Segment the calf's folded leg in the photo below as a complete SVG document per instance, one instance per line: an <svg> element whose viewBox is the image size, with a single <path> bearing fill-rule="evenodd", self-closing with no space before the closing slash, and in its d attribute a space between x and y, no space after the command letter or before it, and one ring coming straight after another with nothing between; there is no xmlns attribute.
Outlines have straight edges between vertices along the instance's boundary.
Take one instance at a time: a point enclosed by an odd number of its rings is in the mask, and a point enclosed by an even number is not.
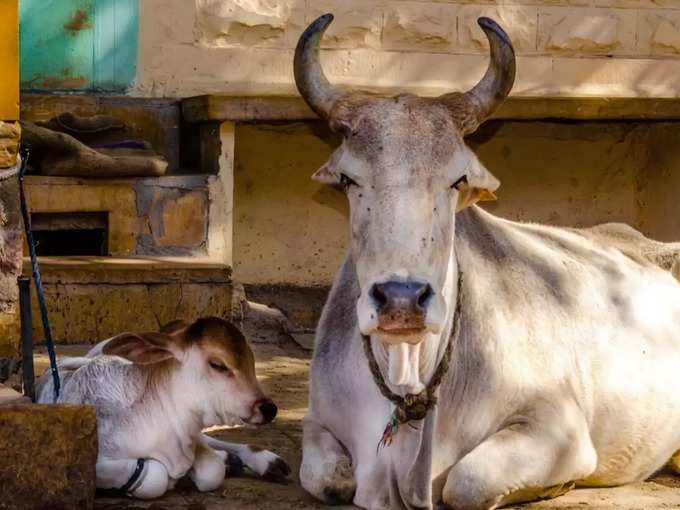
<svg viewBox="0 0 680 510"><path fill-rule="evenodd" d="M287 463L280 457L273 452L249 445L225 442L203 434L202 438L206 445L215 450L226 452L240 459L245 466L258 475L276 481L283 481L290 473L290 469Z"/></svg>
<svg viewBox="0 0 680 510"><path fill-rule="evenodd" d="M542 410L536 417L518 419L516 423L498 431L472 450L450 469L443 491L442 498L445 505L458 510L491 510L509 504L559 496L570 489L575 481L586 477L596 469L597 455L592 444L584 417L575 405L566 405L559 409Z"/></svg>
<svg viewBox="0 0 680 510"><path fill-rule="evenodd" d="M162 496L169 489L169 476L164 464L154 459L149 458L144 460L144 465L137 479L132 485L127 492L131 496L141 499L152 499ZM96 487L102 489L120 489L126 485L138 468L138 459L112 459L99 457L96 464Z"/></svg>
<svg viewBox="0 0 680 510"><path fill-rule="evenodd" d="M225 462L227 458L227 453L223 451L218 451L211 448L203 441L199 440L196 445L196 449L194 463L190 472L190 476L199 491L205 492L214 490L222 486L225 478Z"/></svg>
<svg viewBox="0 0 680 510"><path fill-rule="evenodd" d="M351 462L341 443L326 429L319 424L312 418L306 417L303 423L303 456L300 471L300 480L304 489L318 499L328 504L347 504L352 502L357 486Z"/></svg>

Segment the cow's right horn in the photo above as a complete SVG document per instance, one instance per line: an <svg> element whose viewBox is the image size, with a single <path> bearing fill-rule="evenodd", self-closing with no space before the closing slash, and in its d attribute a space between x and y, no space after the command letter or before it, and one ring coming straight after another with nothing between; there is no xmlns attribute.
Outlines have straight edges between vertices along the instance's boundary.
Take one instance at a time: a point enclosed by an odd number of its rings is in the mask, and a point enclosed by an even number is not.
<svg viewBox="0 0 680 510"><path fill-rule="evenodd" d="M294 60L294 72L296 85L301 95L312 109L320 116L325 119L329 118L330 111L334 103L342 94L329 83L322 69L319 58L319 43L325 31L333 20L333 14L324 14L311 23L300 37L296 48Z"/></svg>

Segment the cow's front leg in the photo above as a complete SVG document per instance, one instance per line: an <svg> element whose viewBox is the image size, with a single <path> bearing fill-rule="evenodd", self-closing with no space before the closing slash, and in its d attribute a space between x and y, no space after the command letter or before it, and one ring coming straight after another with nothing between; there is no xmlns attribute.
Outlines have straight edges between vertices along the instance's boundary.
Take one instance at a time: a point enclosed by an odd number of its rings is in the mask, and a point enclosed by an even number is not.
<svg viewBox="0 0 680 510"><path fill-rule="evenodd" d="M100 489L111 489L118 490L125 486L136 473L136 479L126 491L128 495L141 499L151 499L159 497L165 494L172 484L165 466L160 462L151 458L144 459L141 470L138 469L139 463L138 459L114 459L99 457L96 464L96 487Z"/></svg>
<svg viewBox="0 0 680 510"><path fill-rule="evenodd" d="M191 469L189 475L198 490L203 492L214 490L222 486L225 478L225 465L228 454L224 451L217 451L208 446L203 440L199 439L196 443L195 458Z"/></svg>
<svg viewBox="0 0 680 510"><path fill-rule="evenodd" d="M313 418L305 417L303 424L303 454L300 475L301 484L305 490L320 500L328 504L348 504L352 502L356 489L356 484L351 461L341 443L326 429L316 422Z"/></svg>
<svg viewBox="0 0 680 510"><path fill-rule="evenodd" d="M595 470L597 463L597 455L592 444L585 419L576 405L566 405L559 408L544 409L532 417L518 417L513 424L492 435L466 455L449 470L442 496L445 505L456 510L489 510L510 504L559 496L570 489L573 481L584 478Z"/></svg>

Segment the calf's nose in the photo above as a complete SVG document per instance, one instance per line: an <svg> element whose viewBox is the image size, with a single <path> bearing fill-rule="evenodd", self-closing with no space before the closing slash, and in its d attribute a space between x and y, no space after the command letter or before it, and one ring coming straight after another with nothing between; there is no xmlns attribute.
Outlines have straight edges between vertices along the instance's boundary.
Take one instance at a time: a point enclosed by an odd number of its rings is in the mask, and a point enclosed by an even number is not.
<svg viewBox="0 0 680 510"><path fill-rule="evenodd" d="M411 281L402 282L398 281L388 281L372 285L370 293L371 297L378 313L378 321L381 329L388 330L424 329L424 321L428 305L434 293L430 285L426 283Z"/></svg>
<svg viewBox="0 0 680 510"><path fill-rule="evenodd" d="M258 411L262 414L263 418L263 423L269 423L274 420L277 414L277 407L270 399L265 399L260 402L258 406Z"/></svg>

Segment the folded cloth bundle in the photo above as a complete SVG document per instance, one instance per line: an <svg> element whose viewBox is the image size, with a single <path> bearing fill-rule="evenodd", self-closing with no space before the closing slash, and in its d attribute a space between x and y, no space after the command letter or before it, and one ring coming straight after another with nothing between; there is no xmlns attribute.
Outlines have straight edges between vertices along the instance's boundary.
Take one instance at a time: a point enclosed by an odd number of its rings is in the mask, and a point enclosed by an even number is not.
<svg viewBox="0 0 680 510"><path fill-rule="evenodd" d="M100 115L81 117L71 113L65 113L41 123L22 122L23 139L31 148L31 165L34 171L43 175L100 178L164 175L168 165L167 160L153 150L148 142L137 140L128 140L97 144L97 140L104 134L125 129L126 125L120 120L110 116Z"/></svg>

